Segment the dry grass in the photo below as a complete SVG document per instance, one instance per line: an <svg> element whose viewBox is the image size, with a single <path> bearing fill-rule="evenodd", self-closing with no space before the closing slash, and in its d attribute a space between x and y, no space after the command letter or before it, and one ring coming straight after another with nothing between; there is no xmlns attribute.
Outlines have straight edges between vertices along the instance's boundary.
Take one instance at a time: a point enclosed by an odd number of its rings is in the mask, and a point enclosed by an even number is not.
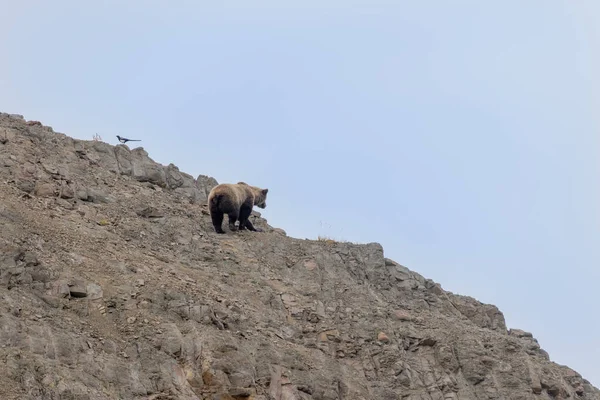
<svg viewBox="0 0 600 400"><path fill-rule="evenodd" d="M318 241L328 243L326 244L345 243L350 243L344 240L334 238L334 236L329 234L319 234L317 238ZM328 223L323 221L320 221L320 230L321 232L325 231L325 233L330 232L333 230L333 226ZM342 229L338 232L341 233L343 229Z"/></svg>
<svg viewBox="0 0 600 400"><path fill-rule="evenodd" d="M339 242L331 238L324 236L319 235L317 238L318 241L327 243L328 244L334 244Z"/></svg>
<svg viewBox="0 0 600 400"><path fill-rule="evenodd" d="M337 243L350 244L359 244L357 243L342 239L336 239L331 237L319 235L317 238L317 241L326 243L332 245Z"/></svg>

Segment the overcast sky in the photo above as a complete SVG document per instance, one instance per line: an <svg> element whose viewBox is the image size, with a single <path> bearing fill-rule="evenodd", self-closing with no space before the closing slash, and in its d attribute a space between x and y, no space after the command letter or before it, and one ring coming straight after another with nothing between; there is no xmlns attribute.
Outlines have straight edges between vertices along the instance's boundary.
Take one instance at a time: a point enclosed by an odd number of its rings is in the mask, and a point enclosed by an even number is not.
<svg viewBox="0 0 600 400"><path fill-rule="evenodd" d="M268 207L263 213L271 224L298 238L325 236L357 242L381 242L387 256L454 291L500 307L510 327L531 331L554 361L572 367L600 387L600 329L598 284L600 276L600 83L600 4L597 0L411 1L170 1L0 1L0 111L22 114L77 138L91 139L96 132L107 142L117 144L115 134L137 139L157 162L175 164L187 173L212 175L220 182L243 181L270 189Z"/></svg>

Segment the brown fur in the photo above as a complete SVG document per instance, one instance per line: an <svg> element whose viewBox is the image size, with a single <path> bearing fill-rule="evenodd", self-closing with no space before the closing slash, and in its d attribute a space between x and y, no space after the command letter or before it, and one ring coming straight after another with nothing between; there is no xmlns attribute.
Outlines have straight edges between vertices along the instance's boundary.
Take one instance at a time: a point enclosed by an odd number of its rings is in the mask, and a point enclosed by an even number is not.
<svg viewBox="0 0 600 400"><path fill-rule="evenodd" d="M229 219L229 228L233 231L237 229L241 230L248 229L252 231L262 231L254 227L248 219L252 211L254 205L261 208L265 208L268 189L264 189L249 185L243 182L239 182L236 184L220 184L212 189L208 197L208 206L215 231L220 234L225 233L222 228L224 214L227 214ZM239 226L235 227L236 220L239 220Z"/></svg>

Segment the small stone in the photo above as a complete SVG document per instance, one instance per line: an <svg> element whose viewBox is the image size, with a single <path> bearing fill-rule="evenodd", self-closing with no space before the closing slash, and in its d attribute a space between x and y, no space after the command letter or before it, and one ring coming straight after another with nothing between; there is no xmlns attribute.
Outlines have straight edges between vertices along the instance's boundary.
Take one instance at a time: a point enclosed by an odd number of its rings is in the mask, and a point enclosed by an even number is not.
<svg viewBox="0 0 600 400"><path fill-rule="evenodd" d="M147 218L160 218L164 217L164 213L153 207L150 206L138 211L137 210L137 214L142 217Z"/></svg>
<svg viewBox="0 0 600 400"><path fill-rule="evenodd" d="M62 281L56 281L58 282L54 282L51 289L51 293L56 296L65 298L70 296L70 288L68 284L66 282Z"/></svg>
<svg viewBox="0 0 600 400"><path fill-rule="evenodd" d="M550 396L555 397L560 393L560 388L556 384L552 384L548 389L547 387L547 391Z"/></svg>
<svg viewBox="0 0 600 400"><path fill-rule="evenodd" d="M411 315L406 311L402 310L395 310L393 314L394 319L395 319L399 321L412 321L413 319Z"/></svg>
<svg viewBox="0 0 600 400"><path fill-rule="evenodd" d="M21 190L27 193L32 193L35 189L35 185L33 181L27 180L19 180L17 183L17 187Z"/></svg>
<svg viewBox="0 0 600 400"><path fill-rule="evenodd" d="M63 199L71 199L75 197L75 193L72 187L67 185L63 185L60 190L60 197Z"/></svg>
<svg viewBox="0 0 600 400"><path fill-rule="evenodd" d="M509 331L509 335L514 336L521 338L533 338L533 337L532 333L519 329L510 329Z"/></svg>
<svg viewBox="0 0 600 400"><path fill-rule="evenodd" d="M427 346L434 346L437 342L438 341L432 338L424 338L420 343L420 345Z"/></svg>
<svg viewBox="0 0 600 400"><path fill-rule="evenodd" d="M78 189L74 194L76 198L84 201L88 200L88 193L86 189Z"/></svg>
<svg viewBox="0 0 600 400"><path fill-rule="evenodd" d="M252 393L251 393L250 389L246 388L233 388L229 390L229 395L235 398L240 397L245 398L251 396Z"/></svg>
<svg viewBox="0 0 600 400"><path fill-rule="evenodd" d="M87 188L87 200L92 202L95 203L112 203L116 201L112 196L108 195L101 191L96 189L91 188Z"/></svg>
<svg viewBox="0 0 600 400"><path fill-rule="evenodd" d="M55 194L55 187L53 184L49 183L40 183L35 186L35 195L39 196L40 197L53 197Z"/></svg>
<svg viewBox="0 0 600 400"><path fill-rule="evenodd" d="M382 332L379 332L378 337L377 335L377 340L383 343L389 343L390 341L390 340L386 333Z"/></svg>
<svg viewBox="0 0 600 400"><path fill-rule="evenodd" d="M93 300L99 299L103 297L103 292L102 288L98 285L94 283L89 283L86 287L87 294L90 299Z"/></svg>
<svg viewBox="0 0 600 400"><path fill-rule="evenodd" d="M135 322L136 321L136 317L131 316L133 317L128 317L127 320L128 323L131 324Z"/></svg>
<svg viewBox="0 0 600 400"><path fill-rule="evenodd" d="M40 295L40 298L47 304L54 308L58 308L60 305L60 303L58 299L54 297L47 295Z"/></svg>
<svg viewBox="0 0 600 400"><path fill-rule="evenodd" d="M331 329L333 330L328 330L320 333L319 336L319 341L325 342L326 341L331 341L338 342L338 344L341 340L339 331L336 329Z"/></svg>
<svg viewBox="0 0 600 400"><path fill-rule="evenodd" d="M73 297L78 298L82 298L87 296L87 289L85 283L82 281L77 280L70 284L69 287L70 295Z"/></svg>
<svg viewBox="0 0 600 400"><path fill-rule="evenodd" d="M311 260L304 262L304 264L305 268L310 271L312 271L318 268L318 266L315 261Z"/></svg>

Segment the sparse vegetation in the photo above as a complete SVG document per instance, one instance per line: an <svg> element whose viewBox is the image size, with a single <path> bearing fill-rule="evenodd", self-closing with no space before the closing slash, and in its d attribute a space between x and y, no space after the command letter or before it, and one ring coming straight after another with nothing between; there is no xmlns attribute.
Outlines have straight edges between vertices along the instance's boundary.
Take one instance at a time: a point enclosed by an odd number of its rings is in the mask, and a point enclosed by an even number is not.
<svg viewBox="0 0 600 400"><path fill-rule="evenodd" d="M329 244L342 243L352 243L348 241L341 238L336 238L336 235L326 234L320 234L316 237L318 241L325 242ZM332 228L332 226L326 222L320 221L320 227L322 231L325 230L331 232ZM339 232L340 234L344 230L340 228Z"/></svg>
<svg viewBox="0 0 600 400"><path fill-rule="evenodd" d="M334 244L339 242L331 238L324 236L319 235L317 238L318 241L324 242L330 244Z"/></svg>

